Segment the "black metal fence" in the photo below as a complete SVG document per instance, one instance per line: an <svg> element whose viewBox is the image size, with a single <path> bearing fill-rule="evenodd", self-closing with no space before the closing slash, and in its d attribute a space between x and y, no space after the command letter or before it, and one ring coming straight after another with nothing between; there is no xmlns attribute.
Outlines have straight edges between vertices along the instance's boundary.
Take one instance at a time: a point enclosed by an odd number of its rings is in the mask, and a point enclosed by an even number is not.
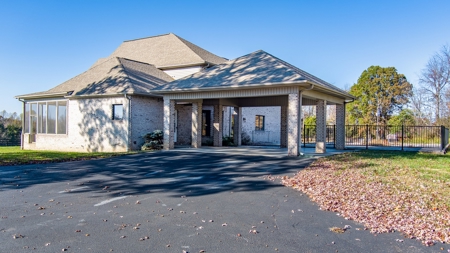
<svg viewBox="0 0 450 253"><path fill-rule="evenodd" d="M346 125L346 146L364 146L367 148L370 146L380 146L401 147L402 151L406 147L422 147L441 148L443 139L442 132L445 128L441 126L393 126L371 125Z"/></svg>
<svg viewBox="0 0 450 253"><path fill-rule="evenodd" d="M345 130L345 146L363 146L367 148L371 146L399 147L399 149L416 147L419 148L439 148L443 149L449 142L448 137L449 130L443 126L394 126L372 125L346 125ZM316 125L305 125L302 132L303 146L310 146L316 143ZM330 147L335 147L336 125L327 125L326 138L326 144Z"/></svg>
<svg viewBox="0 0 450 253"><path fill-rule="evenodd" d="M21 144L21 139L19 135L18 137L14 138L10 138L6 139L0 138L0 146L20 146Z"/></svg>
<svg viewBox="0 0 450 253"><path fill-rule="evenodd" d="M302 142L304 147L312 145L315 145L316 141L316 126L314 125L304 125L303 129L302 138ZM335 146L336 125L327 125L326 128L326 145L334 148Z"/></svg>

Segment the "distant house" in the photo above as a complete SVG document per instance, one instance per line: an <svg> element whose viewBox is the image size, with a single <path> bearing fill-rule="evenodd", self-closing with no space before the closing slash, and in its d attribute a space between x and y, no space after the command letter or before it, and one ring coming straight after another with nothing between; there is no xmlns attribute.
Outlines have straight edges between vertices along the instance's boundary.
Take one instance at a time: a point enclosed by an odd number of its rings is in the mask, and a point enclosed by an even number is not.
<svg viewBox="0 0 450 253"><path fill-rule="evenodd" d="M316 105L318 114L318 129L326 123L325 113L320 114L323 107L326 112L326 104L336 104L337 132L343 131L339 125L345 114L344 103L354 98L344 91L285 62L263 51L259 51L231 60L217 56L173 34L157 36L123 42L109 57L100 59L85 72L47 91L16 96L24 105L24 128L22 142L22 149L78 151L126 151L139 149L143 142L142 135L157 129L164 129L165 137L164 149L172 149L174 144L198 147L206 143L221 147L223 136L234 136L235 143L241 145L241 132L254 133L271 132L276 144L287 147L289 155L297 155L299 151L301 128L301 105ZM325 152L325 147L320 138L318 130L317 152ZM338 149L345 144L337 144Z"/></svg>

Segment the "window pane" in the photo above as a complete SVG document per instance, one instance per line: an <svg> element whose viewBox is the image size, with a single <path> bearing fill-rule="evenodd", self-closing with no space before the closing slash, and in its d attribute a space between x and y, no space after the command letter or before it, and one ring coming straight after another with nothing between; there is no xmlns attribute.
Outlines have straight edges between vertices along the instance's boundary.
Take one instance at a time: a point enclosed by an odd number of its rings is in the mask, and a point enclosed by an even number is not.
<svg viewBox="0 0 450 253"><path fill-rule="evenodd" d="M55 134L56 133L55 129L56 131L55 125L56 127L56 102L48 102L47 117L47 133L51 134Z"/></svg>
<svg viewBox="0 0 450 253"><path fill-rule="evenodd" d="M38 103L38 133L46 133L46 125L47 109L45 101L44 103Z"/></svg>
<svg viewBox="0 0 450 253"><path fill-rule="evenodd" d="M30 132L31 134L35 134L37 131L37 103L31 103L30 106Z"/></svg>
<svg viewBox="0 0 450 253"><path fill-rule="evenodd" d="M37 103L31 103L30 106L31 106L30 115L35 116L37 115Z"/></svg>
<svg viewBox="0 0 450 253"><path fill-rule="evenodd" d="M29 122L30 108L30 104L26 103L25 106L24 124L24 129L25 127L24 131L25 133L29 133Z"/></svg>
<svg viewBox="0 0 450 253"><path fill-rule="evenodd" d="M58 101L58 116L57 133L60 134L66 134L66 101Z"/></svg>
<svg viewBox="0 0 450 253"><path fill-rule="evenodd" d="M113 106L113 120L122 120L123 118L123 105L121 104L116 104L114 105Z"/></svg>
<svg viewBox="0 0 450 253"><path fill-rule="evenodd" d="M35 115L30 115L30 125L31 129L30 130L30 134L36 134L37 130L37 116Z"/></svg>
<svg viewBox="0 0 450 253"><path fill-rule="evenodd" d="M259 130L264 131L264 118L265 116L260 115L256 115L255 118L255 130Z"/></svg>

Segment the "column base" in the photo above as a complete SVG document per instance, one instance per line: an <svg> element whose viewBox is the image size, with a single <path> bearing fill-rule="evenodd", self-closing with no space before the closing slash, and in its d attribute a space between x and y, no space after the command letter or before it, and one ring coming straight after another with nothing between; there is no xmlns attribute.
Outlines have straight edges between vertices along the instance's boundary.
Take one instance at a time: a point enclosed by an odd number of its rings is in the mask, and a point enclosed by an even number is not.
<svg viewBox="0 0 450 253"><path fill-rule="evenodd" d="M316 142L316 147L315 152L318 153L326 153L326 143L324 142Z"/></svg>

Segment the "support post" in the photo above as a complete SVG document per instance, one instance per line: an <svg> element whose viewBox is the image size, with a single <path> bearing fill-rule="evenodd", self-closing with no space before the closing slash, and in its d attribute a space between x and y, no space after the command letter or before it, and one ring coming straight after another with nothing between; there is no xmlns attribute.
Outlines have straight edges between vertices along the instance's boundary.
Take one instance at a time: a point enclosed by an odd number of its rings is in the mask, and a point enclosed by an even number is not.
<svg viewBox="0 0 450 253"><path fill-rule="evenodd" d="M223 115L223 106L221 105L214 105L214 114L213 131L214 144L212 145L220 147L222 146L223 130L222 113Z"/></svg>
<svg viewBox="0 0 450 253"><path fill-rule="evenodd" d="M336 104L335 108L336 112L335 111L336 116L335 135L335 148L338 150L344 150L345 148L345 103L343 104Z"/></svg>
<svg viewBox="0 0 450 253"><path fill-rule="evenodd" d="M202 120L202 102L193 102L192 105L192 118L191 137L191 147L193 148L197 148L201 147L201 139L202 133L201 135L202 126L201 128Z"/></svg>
<svg viewBox="0 0 450 253"><path fill-rule="evenodd" d="M232 117L234 116L233 136L234 140L234 144L237 146L241 146L241 139L242 113L242 108L240 107L234 107L234 112L232 116Z"/></svg>
<svg viewBox="0 0 450 253"><path fill-rule="evenodd" d="M298 151L298 139L299 133L298 129L299 123L299 93L292 93L288 95L288 156L298 156L299 152Z"/></svg>
<svg viewBox="0 0 450 253"><path fill-rule="evenodd" d="M317 101L316 110L316 153L326 153L326 110L327 104L325 100L319 100Z"/></svg>
<svg viewBox="0 0 450 253"><path fill-rule="evenodd" d="M163 149L166 150L173 149L174 147L174 125L175 119L174 121L175 107L175 101L171 99L167 98L164 98L164 130Z"/></svg>

